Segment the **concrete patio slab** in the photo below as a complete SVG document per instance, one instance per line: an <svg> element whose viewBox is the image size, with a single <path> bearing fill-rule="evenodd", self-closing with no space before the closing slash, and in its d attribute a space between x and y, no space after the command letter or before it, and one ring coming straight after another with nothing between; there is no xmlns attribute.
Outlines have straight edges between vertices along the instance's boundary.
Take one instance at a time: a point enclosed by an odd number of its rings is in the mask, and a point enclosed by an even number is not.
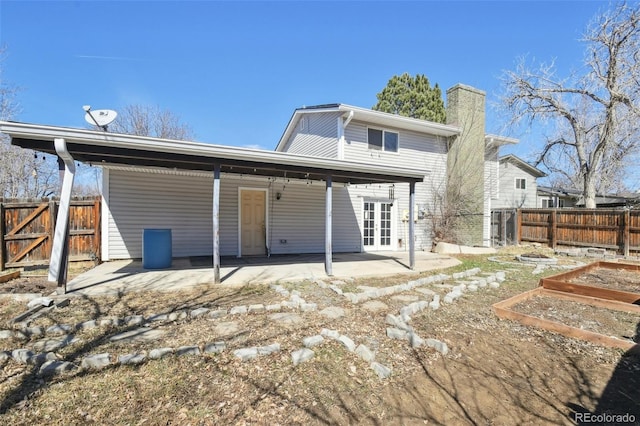
<svg viewBox="0 0 640 426"><path fill-rule="evenodd" d="M415 252L416 267L413 271L408 268L409 262L409 252L377 252L375 253L342 253L333 255L333 277L328 277L324 271L324 254L290 255L280 255L268 257L222 258L220 275L222 279L220 286L235 287L251 284L284 282L321 279L350 278L412 274L451 267L460 264L459 260L446 255L427 252ZM147 270L142 267L142 262L138 260L127 260L106 262L76 277L67 284L67 293L83 295L116 294L133 291L173 291L201 285L214 285L214 275L210 257L172 259L172 268L159 270Z"/></svg>

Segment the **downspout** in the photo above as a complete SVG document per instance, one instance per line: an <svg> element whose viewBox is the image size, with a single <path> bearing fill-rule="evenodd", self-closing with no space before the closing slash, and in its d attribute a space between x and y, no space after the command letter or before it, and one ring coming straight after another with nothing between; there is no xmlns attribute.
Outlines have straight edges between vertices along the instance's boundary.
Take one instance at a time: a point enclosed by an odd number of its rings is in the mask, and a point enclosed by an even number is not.
<svg viewBox="0 0 640 426"><path fill-rule="evenodd" d="M67 269L68 263L69 215L71 195L75 174L75 162L67 148L65 139L57 137L54 141L54 146L59 159L63 160L64 166L63 179L53 241L48 278L48 282L57 282L59 291L62 286L63 290L66 294Z"/></svg>
<svg viewBox="0 0 640 426"><path fill-rule="evenodd" d="M338 159L343 160L344 158L345 133L346 127L354 117L354 112L352 109L344 118L344 114L338 117Z"/></svg>
<svg viewBox="0 0 640 426"><path fill-rule="evenodd" d="M492 216L491 197L492 199L491 192L491 186L488 191L489 193L487 198L486 208L487 212L485 215L483 222L483 227L484 247L491 247L492 245L491 231L492 225Z"/></svg>
<svg viewBox="0 0 640 426"><path fill-rule="evenodd" d="M492 211L491 200L493 196L492 192L495 187L497 199L499 196L499 172L500 164L496 148L496 169L495 181L493 178L492 168L489 169L488 177L484 171L487 167L487 163L491 164L491 160L487 161L487 151L493 147L494 142L494 138L491 136L485 146L485 158L483 162L483 173L484 185L483 192L487 202L484 203L483 224L483 228L482 232L483 236L483 246L488 247L492 247Z"/></svg>

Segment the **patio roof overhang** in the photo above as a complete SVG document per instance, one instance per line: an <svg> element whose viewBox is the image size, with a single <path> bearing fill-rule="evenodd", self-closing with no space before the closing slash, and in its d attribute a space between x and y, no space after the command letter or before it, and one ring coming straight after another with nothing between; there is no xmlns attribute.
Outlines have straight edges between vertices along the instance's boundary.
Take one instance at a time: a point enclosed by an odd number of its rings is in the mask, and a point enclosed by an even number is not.
<svg viewBox="0 0 640 426"><path fill-rule="evenodd" d="M75 160L95 164L122 164L132 166L204 171L211 171L213 176L213 259L215 282L220 283L219 221L220 172L318 180L324 180L326 184L325 199L325 267L327 275L332 276L332 182L356 184L377 183L409 183L409 237L410 269L415 266L414 222L415 184L424 180L427 170L416 170L284 153L184 141L118 134L82 129L0 121L0 132L8 134L13 145L57 155L64 164L63 180L49 271L49 281L57 281L66 290L66 282L69 202L75 174Z"/></svg>
<svg viewBox="0 0 640 426"><path fill-rule="evenodd" d="M65 140L69 152L75 160L96 165L103 163L110 164L125 164L130 166L155 167L184 170L214 171L214 164L219 164L223 173L246 174L316 180L323 180L330 174L334 182L356 184L378 183L421 182L428 171L368 164L356 162L229 146L218 145L196 142L127 135L91 130L13 122L0 122L0 132L8 134L13 145L56 155L54 140L60 138Z"/></svg>

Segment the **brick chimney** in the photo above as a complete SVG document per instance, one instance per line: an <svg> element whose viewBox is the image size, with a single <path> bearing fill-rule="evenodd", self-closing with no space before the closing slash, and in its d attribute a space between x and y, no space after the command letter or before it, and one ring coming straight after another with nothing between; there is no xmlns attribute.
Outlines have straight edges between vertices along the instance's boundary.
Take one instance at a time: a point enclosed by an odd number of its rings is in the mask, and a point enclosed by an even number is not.
<svg viewBox="0 0 640 426"><path fill-rule="evenodd" d="M449 210L457 212L454 228L455 235L451 236L460 244L481 246L483 242L484 179L485 139L485 92L469 86L458 84L447 90L446 123L461 128L461 134L450 138L448 147L447 166L447 201L449 205Z"/></svg>

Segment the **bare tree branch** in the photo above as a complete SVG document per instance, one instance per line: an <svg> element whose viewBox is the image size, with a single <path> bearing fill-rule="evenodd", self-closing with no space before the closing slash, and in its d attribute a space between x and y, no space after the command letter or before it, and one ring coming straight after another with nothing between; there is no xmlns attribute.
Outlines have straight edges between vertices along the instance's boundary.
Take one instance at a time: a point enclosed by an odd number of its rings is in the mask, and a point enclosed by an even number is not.
<svg viewBox="0 0 640 426"><path fill-rule="evenodd" d="M168 110L163 110L158 107L154 107L139 105L130 105L120 112L117 119L110 127L110 131L117 133L130 134L141 136L148 136L168 139L185 140L193 139L193 131L189 126L181 122L180 118L172 112Z"/></svg>
<svg viewBox="0 0 640 426"><path fill-rule="evenodd" d="M501 102L511 114L512 126L527 119L529 123L550 123L555 126L558 137L547 140L538 159L538 164L543 164L551 171L560 173L571 182L579 182L587 207L595 207L595 196L598 189L610 188L620 177L629 163L624 160L638 152L640 131L640 87L637 82L640 71L639 55L640 45L640 6L621 3L612 10L597 16L582 40L587 43L586 70L584 75L562 80L556 78L554 66L542 64L537 71L530 70L522 59L518 64L515 71L505 71L503 79L505 92ZM576 175L570 178L570 172Z"/></svg>
<svg viewBox="0 0 640 426"><path fill-rule="evenodd" d="M9 138L5 135L0 135L0 197L9 198L34 198L47 197L53 195L58 185L58 175L55 157L47 155L40 154L11 145ZM6 57L7 51L5 47L0 47L0 120L13 120L21 110L17 98L20 89L6 81L3 74L3 63Z"/></svg>

